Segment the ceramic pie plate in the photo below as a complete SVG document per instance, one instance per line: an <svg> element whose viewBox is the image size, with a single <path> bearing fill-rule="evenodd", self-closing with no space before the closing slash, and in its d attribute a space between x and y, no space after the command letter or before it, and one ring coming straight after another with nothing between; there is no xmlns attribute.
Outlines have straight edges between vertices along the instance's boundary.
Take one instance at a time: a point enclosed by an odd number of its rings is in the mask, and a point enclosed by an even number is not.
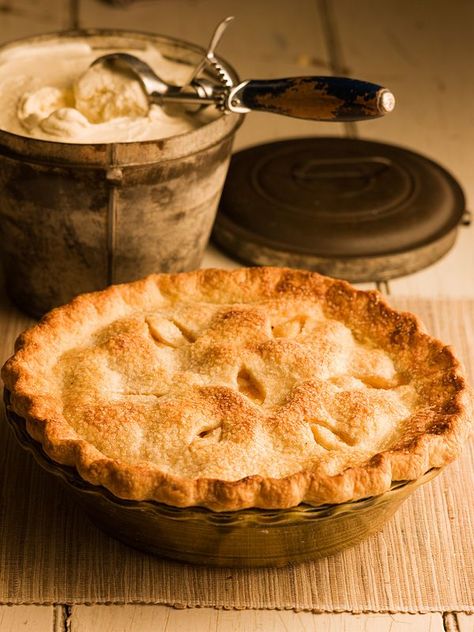
<svg viewBox="0 0 474 632"><path fill-rule="evenodd" d="M26 421L11 410L9 392L5 389L4 396L7 419L20 445L32 455L40 466L53 475L65 486L69 494L86 513L94 524L113 537L130 546L156 555L181 561L212 566L235 567L253 567L280 566L330 556L359 543L381 529L408 496L420 486L436 477L443 468L434 468L416 480L395 482L388 491L380 495L340 504L328 504L315 507L305 504L289 509L271 510L257 509L217 512L202 507L178 508L151 501L129 501L120 499L104 488L92 485L81 479L74 468L57 464L49 458L40 445L30 437L26 429Z"/></svg>

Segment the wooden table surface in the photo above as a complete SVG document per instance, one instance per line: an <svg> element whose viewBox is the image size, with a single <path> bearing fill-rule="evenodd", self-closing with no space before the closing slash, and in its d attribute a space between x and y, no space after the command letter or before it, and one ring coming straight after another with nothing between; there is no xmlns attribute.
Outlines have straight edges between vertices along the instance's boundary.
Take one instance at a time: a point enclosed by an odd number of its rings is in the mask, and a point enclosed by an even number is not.
<svg viewBox="0 0 474 632"><path fill-rule="evenodd" d="M435 0L237 0L145 0L113 6L99 0L0 0L0 42L41 32L78 27L111 27L152 31L172 35L206 45L215 22L229 14L238 18L225 35L218 52L231 61L243 78L311 74L346 74L389 86L397 96L397 110L390 116L363 124L321 124L271 115L250 114L239 133L236 148L276 139L319 134L369 138L404 145L441 163L457 177L466 192L468 207L474 201L474 3L470 0L439 1ZM354 631L451 631L474 632L474 617L461 613L403 614L320 614L279 611L236 611L205 609L178 610L165 606L0 606L0 631L69 632L233 631ZM462 227L455 247L441 261L416 274L378 285L383 293L425 296L474 297L474 226ZM209 246L203 265L235 268L238 264Z"/></svg>

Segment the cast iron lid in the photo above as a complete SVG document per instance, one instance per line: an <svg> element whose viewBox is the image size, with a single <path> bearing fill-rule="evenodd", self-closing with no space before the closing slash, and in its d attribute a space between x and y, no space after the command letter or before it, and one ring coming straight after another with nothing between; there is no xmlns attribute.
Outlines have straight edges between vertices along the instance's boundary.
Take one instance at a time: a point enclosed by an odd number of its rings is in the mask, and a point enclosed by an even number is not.
<svg viewBox="0 0 474 632"><path fill-rule="evenodd" d="M304 262L305 255L331 259L370 258L409 252L436 242L456 229L465 211L464 195L458 183L445 169L423 156L398 146L356 139L315 137L286 140L252 147L236 153L233 157L223 192L214 232L215 240L237 257L249 259L249 244L277 253L275 263L282 264L282 254L297 255ZM257 263L262 263L261 257L250 257ZM241 253L239 246L244 241L246 246Z"/></svg>

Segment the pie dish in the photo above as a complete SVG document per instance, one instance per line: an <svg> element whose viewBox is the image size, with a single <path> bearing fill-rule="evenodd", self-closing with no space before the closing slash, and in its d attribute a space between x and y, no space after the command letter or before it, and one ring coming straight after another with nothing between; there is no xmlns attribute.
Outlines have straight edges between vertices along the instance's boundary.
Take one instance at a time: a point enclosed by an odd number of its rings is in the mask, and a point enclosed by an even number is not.
<svg viewBox="0 0 474 632"><path fill-rule="evenodd" d="M12 413L26 421L26 430L53 462L74 468L85 482L108 489L116 498L138 501L154 501L178 508L199 506L218 512L249 508L286 509L302 504L339 504L387 493L397 481L418 480L433 468L440 468L457 457L471 427L472 399L461 368L451 349L425 333L416 316L391 309L379 293L359 291L346 283L306 271L272 268L228 270L204 270L172 275L152 275L144 280L81 296L45 316L40 323L20 336L14 354L2 371Z"/></svg>
<svg viewBox="0 0 474 632"><path fill-rule="evenodd" d="M41 445L32 439L26 430L26 422L10 409L8 393L6 394L7 418L15 436L22 447L34 457L38 464L62 484L70 501L83 509L95 525L123 543L159 556L207 566L250 567L284 566L288 564L325 557L357 544L380 530L393 515L403 501L420 486L435 478L442 470L434 468L418 479L393 484L390 490L380 495L343 503L314 506L303 504L287 509L248 509L216 512L202 507L179 508L151 501L132 501L119 499L103 487L91 485L83 480L74 468L56 463L46 455Z"/></svg>

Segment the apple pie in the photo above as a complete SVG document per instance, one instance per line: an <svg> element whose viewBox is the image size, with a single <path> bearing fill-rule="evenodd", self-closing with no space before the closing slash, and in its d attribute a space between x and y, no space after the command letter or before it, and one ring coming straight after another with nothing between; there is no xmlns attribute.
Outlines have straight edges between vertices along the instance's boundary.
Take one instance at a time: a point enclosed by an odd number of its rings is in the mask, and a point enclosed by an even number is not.
<svg viewBox="0 0 474 632"><path fill-rule="evenodd" d="M53 311L18 339L14 356L5 364L2 373L13 411L26 420L28 433L56 463L75 467L83 480L106 488L119 498L156 501L179 507L200 505L216 511L249 508L287 508L301 504L339 503L384 493L396 481L414 479L455 459L470 430L473 403L460 366L451 349L427 334L415 315L393 310L377 292L358 291L347 283L311 272L276 268L205 270L171 275L163 274L82 296Z"/></svg>

